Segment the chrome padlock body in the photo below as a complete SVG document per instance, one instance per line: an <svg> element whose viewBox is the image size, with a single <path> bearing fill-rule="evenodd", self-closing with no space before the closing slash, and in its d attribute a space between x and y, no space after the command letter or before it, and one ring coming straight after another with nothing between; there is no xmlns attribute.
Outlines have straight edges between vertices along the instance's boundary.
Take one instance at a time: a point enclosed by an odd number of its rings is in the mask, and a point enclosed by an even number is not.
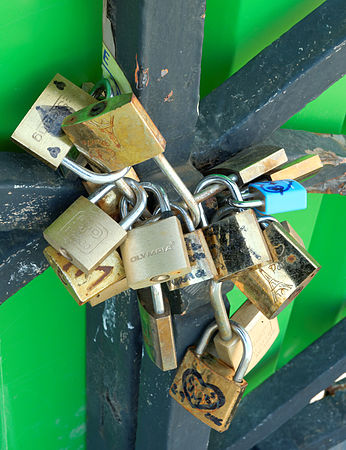
<svg viewBox="0 0 346 450"><path fill-rule="evenodd" d="M272 259L261 229L259 225L254 211L250 209L240 212L236 212L221 220L202 229L213 258L217 272L216 280L221 281L228 279L236 273L252 267L258 267L271 261Z"/></svg>
<svg viewBox="0 0 346 450"><path fill-rule="evenodd" d="M90 95L59 74L56 74L35 102L13 133L11 137L16 143L54 169L58 168L60 164L73 145L67 136L61 131L61 125L65 117L78 110L96 102L96 100Z"/></svg>
<svg viewBox="0 0 346 450"><path fill-rule="evenodd" d="M102 188L87 199L81 196L44 231L44 236L48 243L77 267L84 272L88 273L95 269L102 261L126 239L127 234L126 230L142 213L146 205L146 194L137 184L133 179L125 178L131 187L135 189L137 200L135 207L128 216L119 223L116 222L109 216L92 202L98 200L107 193L110 189L115 187L115 185L109 185ZM98 195L99 191L103 195Z"/></svg>
<svg viewBox="0 0 346 450"><path fill-rule="evenodd" d="M258 182L249 184L249 192L254 195L254 198L261 200L262 204L256 208L260 213L273 214L297 210L306 209L307 205L307 191L300 183L295 180L276 180L278 181Z"/></svg>
<svg viewBox="0 0 346 450"><path fill-rule="evenodd" d="M273 344L280 332L277 318L270 320L261 313L254 304L247 300L236 312L230 319L240 324L246 331L249 334L252 344L253 351L251 360L245 375L253 369L264 356ZM217 333L212 344L215 348L209 350L212 354L216 355L229 366L234 368L239 366L243 353L242 344L238 336L234 334L230 340L226 341L221 338L220 333Z"/></svg>
<svg viewBox="0 0 346 450"><path fill-rule="evenodd" d="M241 373L228 366L223 361L204 351L209 339L205 339L205 335L201 338L206 341L201 350L201 345L194 347L189 347L185 356L177 371L169 392L173 399L175 400L189 412L210 427L220 432L227 430L234 416L236 409L247 386L247 382L243 379L243 375L251 356L251 343L245 331L241 339L247 336L247 340L244 346L245 351L243 360L241 364ZM213 324L208 327L207 332L211 336L217 329L217 325ZM237 330L232 326L233 331ZM213 330L210 334L209 330Z"/></svg>
<svg viewBox="0 0 346 450"><path fill-rule="evenodd" d="M57 252L53 247L49 246L44 251L44 255L51 266L68 291L78 304L82 305L88 302L93 306L102 302L115 295L119 294L128 288L123 265L119 253L115 250L106 258L102 262L96 269L87 274L83 272L75 266L67 259Z"/></svg>
<svg viewBox="0 0 346 450"><path fill-rule="evenodd" d="M156 127L143 107L133 93L120 95L97 102L78 111L65 118L62 124L62 129L73 143L78 146L86 158L108 171L119 170L147 160L163 152L166 144L165 140Z"/></svg>
<svg viewBox="0 0 346 450"><path fill-rule="evenodd" d="M172 279L187 274L191 269L180 223L177 217L173 216L154 223L142 226L129 231L126 239L121 246L121 253L129 286L133 289L138 289L146 287Z"/></svg>
<svg viewBox="0 0 346 450"><path fill-rule="evenodd" d="M174 336L171 317L170 306L167 298L160 293L163 302L164 310L160 313L155 312L151 290L152 288L147 288L138 291L138 303L142 329L143 342L147 353L150 358L161 370L165 371L175 369L177 365ZM153 287L161 291L161 285Z"/></svg>
<svg viewBox="0 0 346 450"><path fill-rule="evenodd" d="M281 224L273 222L263 232L274 261L257 269L251 269L235 275L231 279L235 284L247 297L267 318L271 319L277 316L302 290L312 279L321 268L319 264L285 229Z"/></svg>

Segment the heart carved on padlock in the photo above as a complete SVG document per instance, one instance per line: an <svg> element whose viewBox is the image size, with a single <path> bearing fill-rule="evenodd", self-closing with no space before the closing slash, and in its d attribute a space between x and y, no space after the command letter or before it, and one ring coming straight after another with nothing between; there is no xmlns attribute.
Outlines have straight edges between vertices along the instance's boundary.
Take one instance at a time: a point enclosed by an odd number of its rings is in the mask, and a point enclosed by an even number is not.
<svg viewBox="0 0 346 450"><path fill-rule="evenodd" d="M203 410L213 410L221 408L225 403L225 397L221 390L216 386L204 381L201 374L195 369L186 369L182 377L182 383L185 396L192 408Z"/></svg>

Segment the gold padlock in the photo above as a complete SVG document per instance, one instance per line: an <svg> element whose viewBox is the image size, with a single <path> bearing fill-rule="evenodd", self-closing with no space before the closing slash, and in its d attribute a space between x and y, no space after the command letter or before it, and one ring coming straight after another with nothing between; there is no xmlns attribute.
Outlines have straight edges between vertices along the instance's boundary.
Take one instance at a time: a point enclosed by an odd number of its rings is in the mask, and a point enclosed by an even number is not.
<svg viewBox="0 0 346 450"><path fill-rule="evenodd" d="M231 158L208 171L209 174L221 174L229 176L234 181L236 181L242 184L246 184L279 166L283 164L287 161L287 156L283 148L272 146L265 146L261 145L243 150L231 157Z"/></svg>
<svg viewBox="0 0 346 450"><path fill-rule="evenodd" d="M150 358L161 370L165 371L175 369L177 364L174 337L169 303L167 298L163 294L160 283L139 291L138 292L138 301L144 345L147 353Z"/></svg>
<svg viewBox="0 0 346 450"><path fill-rule="evenodd" d="M69 138L61 131L61 124L64 118L78 110L96 102L95 98L90 95L59 74L56 74L30 109L16 129L13 133L11 137L15 142L54 169L58 167L73 145Z"/></svg>
<svg viewBox="0 0 346 450"><path fill-rule="evenodd" d="M169 216L155 223L152 223L130 230L125 241L121 246L121 253L129 285L133 289L138 289L161 283L180 276L187 274L191 269L183 236L181 225L177 217L173 216L170 210L169 202L162 200L162 194L159 192L164 190L159 186L152 183L145 183L145 189L153 191L159 200L162 212Z"/></svg>
<svg viewBox="0 0 346 450"><path fill-rule="evenodd" d="M71 262L84 272L88 273L100 265L103 260L125 240L127 234L126 231L141 215L146 205L146 195L143 189L132 179L126 178L126 180L134 190L137 198L137 201L135 206L128 216L118 223L116 222L103 211L94 204L98 201L110 190L114 189L115 185L111 184L101 188L90 196L88 200L82 196L78 199L44 231L44 236L48 243Z"/></svg>
<svg viewBox="0 0 346 450"><path fill-rule="evenodd" d="M221 360L206 352L206 348L212 336L218 328L215 322L209 325L205 331L197 347L189 347L178 369L169 392L172 398L197 418L212 428L220 432L227 430L235 413L248 382L243 379L252 355L251 341L246 331L238 324L232 321L232 330L238 334L243 343L244 349L243 359L236 371L227 365Z"/></svg>
<svg viewBox="0 0 346 450"><path fill-rule="evenodd" d="M143 107L134 94L128 93L105 99L78 111L65 118L62 124L62 129L72 141L88 159L94 162L106 171L116 171L147 160L163 152L166 144L165 140L156 127Z"/></svg>
<svg viewBox="0 0 346 450"><path fill-rule="evenodd" d="M277 316L302 290L312 279L321 268L317 261L288 233L280 223L273 222L265 228L263 233L273 258L273 262L256 269L250 269L236 274L231 279L235 284L247 297L267 318L271 319Z"/></svg>
<svg viewBox="0 0 346 450"><path fill-rule="evenodd" d="M317 174L319 170L323 167L323 165L320 159L319 155L307 155L302 157L295 160L289 162L277 168L266 175L266 177L273 181L289 179L293 179L299 181L301 181L313 175Z"/></svg>
<svg viewBox="0 0 346 450"><path fill-rule="evenodd" d="M248 299L237 311L230 319L240 324L246 331L249 335L253 346L253 352L251 360L245 375L261 360L270 348L279 334L279 326L277 318L270 320L259 311ZM215 349L209 351L216 355L228 365L234 368L239 365L243 354L242 344L238 336L234 335L228 342L221 338L220 333L217 333L213 342Z"/></svg>
<svg viewBox="0 0 346 450"><path fill-rule="evenodd" d="M113 296L122 292L128 288L123 265L120 257L117 251L113 251L107 258L103 260L101 265L87 275L75 266L52 247L48 246L43 252L48 262L71 295L80 306L88 302L93 306L102 302Z"/></svg>

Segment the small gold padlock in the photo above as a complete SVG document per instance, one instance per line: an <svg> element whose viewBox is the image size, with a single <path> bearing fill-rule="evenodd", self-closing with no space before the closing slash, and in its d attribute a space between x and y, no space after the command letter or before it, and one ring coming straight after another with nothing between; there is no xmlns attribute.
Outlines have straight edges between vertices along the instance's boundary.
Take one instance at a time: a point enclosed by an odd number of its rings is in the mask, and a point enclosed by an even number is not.
<svg viewBox="0 0 346 450"><path fill-rule="evenodd" d="M246 331L249 335L253 346L253 352L251 360L245 375L261 360L270 348L279 334L280 331L277 318L270 320L259 311L248 299L237 311L230 319L240 324ZM226 364L234 368L239 366L243 354L242 343L237 335L233 335L229 341L224 341L218 332L214 338L213 344L216 350L209 350L214 354L218 355Z"/></svg>
<svg viewBox="0 0 346 450"><path fill-rule="evenodd" d="M220 432L227 430L234 415L248 382L243 379L252 355L251 341L245 330L238 324L231 322L232 330L239 335L244 347L243 359L236 371L227 365L221 360L206 352L206 348L211 338L218 328L215 322L209 325L205 331L197 347L190 347L178 369L169 392L172 398L197 418L212 428Z"/></svg>
<svg viewBox="0 0 346 450"><path fill-rule="evenodd" d="M247 297L267 318L271 319L277 316L302 290L312 279L321 268L317 261L290 235L280 223L271 222L264 231L264 235L273 258L273 262L256 269L250 269L239 273L232 277L231 279L235 284Z"/></svg>
<svg viewBox="0 0 346 450"><path fill-rule="evenodd" d="M161 370L165 371L175 369L177 364L174 337L169 303L167 298L163 294L160 283L139 291L138 292L138 301L144 345L147 353L150 358Z"/></svg>
<svg viewBox="0 0 346 450"><path fill-rule="evenodd" d="M119 95L103 100L74 113L64 119L61 128L86 157L107 171L116 171L147 160L163 152L166 144L165 140L156 127L143 107L133 93Z"/></svg>
<svg viewBox="0 0 346 450"><path fill-rule="evenodd" d="M96 99L59 74L56 74L25 116L14 132L11 137L15 142L54 169L58 167L73 145L67 136L61 131L61 124L64 118L78 110L96 102Z"/></svg>
<svg viewBox="0 0 346 450"><path fill-rule="evenodd" d="M87 275L75 266L52 247L48 246L44 251L45 257L68 291L78 304L82 305L88 302L93 306L102 302L113 296L122 292L128 288L125 273L121 259L117 251L113 251L107 258L103 260L101 265Z"/></svg>

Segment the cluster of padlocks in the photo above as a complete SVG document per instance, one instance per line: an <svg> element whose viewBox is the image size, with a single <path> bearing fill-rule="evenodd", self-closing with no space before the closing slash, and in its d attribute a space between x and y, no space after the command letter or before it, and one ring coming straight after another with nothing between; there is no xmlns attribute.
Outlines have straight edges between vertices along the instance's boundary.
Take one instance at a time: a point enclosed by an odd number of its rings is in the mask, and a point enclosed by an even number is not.
<svg viewBox="0 0 346 450"><path fill-rule="evenodd" d="M163 155L166 142L134 94L115 94L115 87L106 79L95 85L89 94L57 74L40 96L11 136L17 143L55 169L62 165L74 172L83 179L90 196L79 198L43 232L49 246L43 251L49 263L72 296L81 305L88 303L94 306L130 288L138 290L139 308L145 349L154 363L163 371L177 368L174 339L169 302L162 291L163 283L171 291L209 280L211 303L215 313L215 321L208 326L197 346L190 347L178 369L169 394L186 409L209 426L219 431L227 430L247 384L244 377L266 353L279 333L277 316L313 278L321 267L307 252L301 239L288 222L278 222L271 214L306 208L307 192L298 181L318 170L322 166L318 156L308 156L287 164L287 157L283 149L267 148L260 155L244 150L216 168L199 182L192 193L185 185ZM163 188L158 184L140 181L131 166L153 158L182 198L181 202L172 202ZM229 320L221 292L222 283L229 279L245 294L248 299ZM219 193L223 193L223 205L217 209L209 224L201 203ZM81 156L76 161L67 157L74 144Z"/></svg>

